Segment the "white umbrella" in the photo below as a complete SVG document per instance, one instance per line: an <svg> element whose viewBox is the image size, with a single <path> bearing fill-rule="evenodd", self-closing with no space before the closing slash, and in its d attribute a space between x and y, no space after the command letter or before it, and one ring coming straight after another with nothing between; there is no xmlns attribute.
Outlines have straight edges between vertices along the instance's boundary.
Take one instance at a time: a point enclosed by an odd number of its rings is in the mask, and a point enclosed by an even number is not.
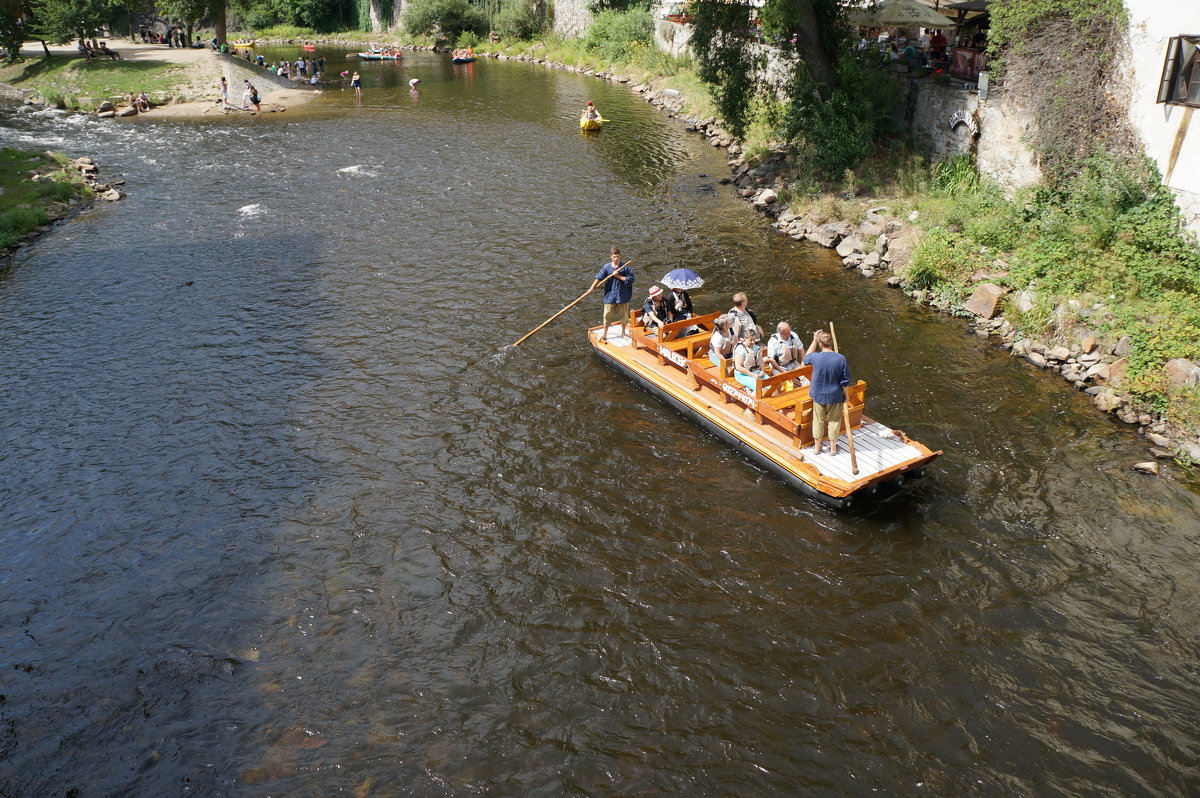
<svg viewBox="0 0 1200 798"><path fill-rule="evenodd" d="M875 12L868 12L864 10L852 11L849 15L849 20L854 24L867 27L904 28L924 27L929 28L953 28L957 23L917 0L885 0Z"/></svg>

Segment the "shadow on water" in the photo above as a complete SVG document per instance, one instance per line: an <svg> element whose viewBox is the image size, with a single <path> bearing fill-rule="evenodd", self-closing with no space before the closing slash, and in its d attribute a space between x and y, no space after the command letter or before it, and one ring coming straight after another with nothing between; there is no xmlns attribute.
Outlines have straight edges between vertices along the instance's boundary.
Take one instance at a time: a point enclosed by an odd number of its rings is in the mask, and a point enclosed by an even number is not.
<svg viewBox="0 0 1200 798"><path fill-rule="evenodd" d="M1189 486L1129 473L1140 443L1062 387L878 283L847 275L830 252L773 235L752 210L713 183L725 160L619 87L525 65L482 62L458 72L437 55L417 54L398 65L363 66L363 103L335 88L304 112L254 120L120 125L50 113L9 113L2 142L96 156L105 176L126 176L130 198L78 218L20 254L0 285L0 380L8 411L0 422L0 623L7 653L0 674L0 791L16 795L95 791L107 794L460 794L983 794L1185 795L1197 792L1194 677L1199 507ZM635 262L638 295L667 270L688 265L708 280L693 296L699 310L723 310L744 289L765 327L785 318L803 335L833 319L854 375L869 382L868 413L947 453L908 492L863 513L841 514L806 501L591 358L582 328L600 320L599 298L586 301L515 350L496 353L583 292L614 242ZM580 136L576 114L588 98L615 122L595 137Z"/></svg>

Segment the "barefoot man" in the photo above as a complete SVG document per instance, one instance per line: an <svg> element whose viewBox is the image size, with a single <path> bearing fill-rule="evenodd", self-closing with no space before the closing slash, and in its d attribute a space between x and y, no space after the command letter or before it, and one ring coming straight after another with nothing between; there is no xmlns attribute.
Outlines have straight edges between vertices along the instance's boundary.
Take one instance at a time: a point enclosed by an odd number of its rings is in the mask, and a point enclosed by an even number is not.
<svg viewBox="0 0 1200 798"><path fill-rule="evenodd" d="M621 324L621 338L626 337L629 314L628 304L632 298L634 275L628 264L622 265L620 250L616 247L611 247L610 261L602 266L597 274L591 287L587 293L591 294L603 281L615 272L616 276L606 282L603 298L604 305L603 320L604 328L600 343L607 343L609 328L615 321Z"/></svg>
<svg viewBox="0 0 1200 798"><path fill-rule="evenodd" d="M831 454L837 454L843 406L845 399L843 388L851 383L847 362L844 356L832 350L832 337L828 331L819 330L814 332L814 336L802 363L813 367L809 393L813 403L813 453L820 453L823 439L828 432Z"/></svg>

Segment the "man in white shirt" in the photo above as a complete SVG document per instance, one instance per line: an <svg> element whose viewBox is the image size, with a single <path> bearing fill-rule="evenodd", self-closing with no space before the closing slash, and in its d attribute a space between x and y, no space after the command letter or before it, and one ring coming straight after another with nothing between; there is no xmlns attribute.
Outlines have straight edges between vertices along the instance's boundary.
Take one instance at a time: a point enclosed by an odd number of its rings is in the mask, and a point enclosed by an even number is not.
<svg viewBox="0 0 1200 798"><path fill-rule="evenodd" d="M775 374L800 368L804 347L798 336L792 331L787 321L781 321L777 326L777 331L768 341L766 357L766 361L772 364Z"/></svg>

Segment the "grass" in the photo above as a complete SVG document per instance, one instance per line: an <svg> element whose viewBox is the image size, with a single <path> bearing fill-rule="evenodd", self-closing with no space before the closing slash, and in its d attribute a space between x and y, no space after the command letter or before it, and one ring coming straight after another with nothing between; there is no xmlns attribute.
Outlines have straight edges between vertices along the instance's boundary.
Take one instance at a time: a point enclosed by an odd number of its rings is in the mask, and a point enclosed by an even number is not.
<svg viewBox="0 0 1200 798"><path fill-rule="evenodd" d="M52 203L88 196L90 192L79 172L69 166L66 158L59 154L46 152L36 153L3 147L0 151L0 224L0 247L7 247L19 241L24 235L49 221L49 215L46 206ZM39 177L36 181L31 178L34 173Z"/></svg>
<svg viewBox="0 0 1200 798"><path fill-rule="evenodd" d="M104 61L64 55L53 55L49 57L32 57L16 63L0 66L0 81L19 88L35 90L47 103L64 107L79 107L79 97L99 100L124 98L130 91L145 91L154 102L159 102L179 87L188 84L191 78L187 67L163 61Z"/></svg>

